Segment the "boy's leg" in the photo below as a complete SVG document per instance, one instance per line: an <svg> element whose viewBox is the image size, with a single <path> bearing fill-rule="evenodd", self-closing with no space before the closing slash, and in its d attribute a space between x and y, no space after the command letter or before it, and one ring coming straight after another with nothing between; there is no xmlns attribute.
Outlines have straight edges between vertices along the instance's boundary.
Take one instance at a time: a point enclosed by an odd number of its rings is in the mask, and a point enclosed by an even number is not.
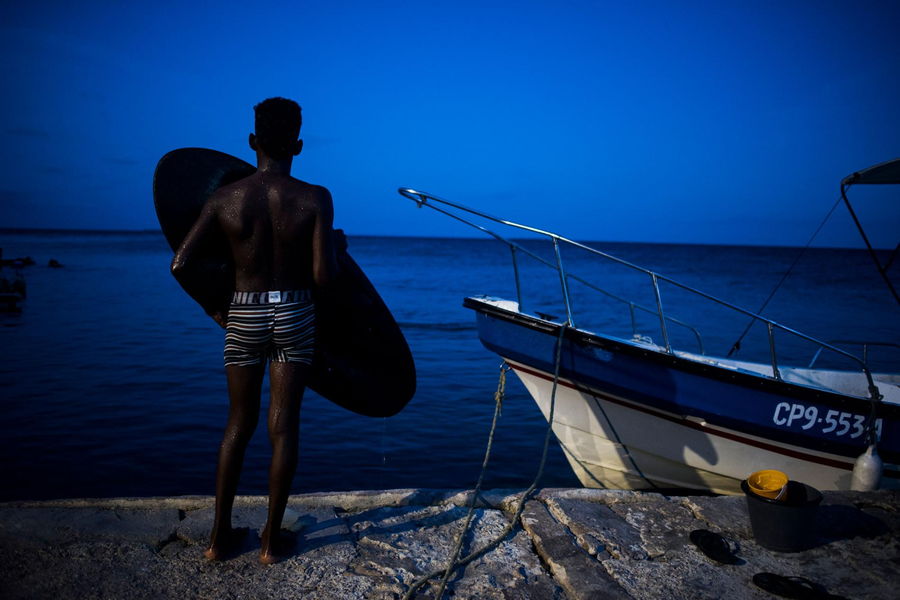
<svg viewBox="0 0 900 600"><path fill-rule="evenodd" d="M271 397L268 418L269 436L273 452L269 477L270 493L268 519L263 534L260 561L269 564L279 559L278 537L297 462L299 431L299 412L309 369L307 364L273 361L270 365L270 375Z"/></svg>
<svg viewBox="0 0 900 600"><path fill-rule="evenodd" d="M259 414L261 386L265 367L264 363L250 366L227 365L226 370L230 403L229 417L219 452L216 480L216 500L215 517L209 547L204 554L209 558L214 560L221 559L237 541L237 536L231 526L232 509L246 449L258 422Z"/></svg>

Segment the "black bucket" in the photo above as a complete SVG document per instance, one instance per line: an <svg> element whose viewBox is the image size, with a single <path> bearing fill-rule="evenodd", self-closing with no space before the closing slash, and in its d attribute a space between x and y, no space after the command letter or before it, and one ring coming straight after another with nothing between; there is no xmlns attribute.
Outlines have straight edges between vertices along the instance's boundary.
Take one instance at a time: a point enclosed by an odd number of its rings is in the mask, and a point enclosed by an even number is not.
<svg viewBox="0 0 900 600"><path fill-rule="evenodd" d="M777 500L757 495L750 490L746 480L740 483L747 499L748 510L754 537L759 544L768 549L781 552L797 552L811 547L815 538L815 523L818 506L822 500L822 494L816 489L808 485L794 481L787 482L784 498Z"/></svg>

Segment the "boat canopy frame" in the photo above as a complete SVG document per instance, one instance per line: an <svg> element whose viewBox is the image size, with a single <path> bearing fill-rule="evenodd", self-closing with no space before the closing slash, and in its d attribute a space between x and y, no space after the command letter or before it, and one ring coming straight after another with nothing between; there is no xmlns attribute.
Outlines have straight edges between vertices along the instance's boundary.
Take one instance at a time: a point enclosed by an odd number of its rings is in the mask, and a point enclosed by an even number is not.
<svg viewBox="0 0 900 600"><path fill-rule="evenodd" d="M650 312L658 317L666 354L674 355L668 332L668 322L689 328L698 339L703 355L702 338L697 329L679 320L665 314L659 284L662 281L751 318L766 325L770 353L772 377L782 382L774 336L776 330L792 335L818 346L814 361L824 349L844 357L857 364L867 380L869 395L874 415L875 406L882 398L866 361L849 352L714 296L651 270L552 232L503 219L423 191L405 187L400 187L398 193L416 203L419 208L425 206L482 232L507 245L511 252L517 297L520 313L523 305L517 257L517 253L522 252L558 272L566 313L566 326L576 327L570 300L568 279L574 279L601 293L628 304L632 313L632 327L634 328L634 309ZM600 288L566 271L560 250L560 245L574 247L644 274L650 279L656 302L656 310L636 304ZM521 245L463 217L453 210L473 215L505 226L543 236L552 242L556 264L537 255Z"/></svg>
<svg viewBox="0 0 900 600"><path fill-rule="evenodd" d="M879 273L896 300L900 305L900 296L891 281L887 273L894 261L900 253L900 241L897 245L884 265L880 261L865 232L847 196L847 191L851 186L862 184L866 185L879 184L900 184L900 158L896 158L850 174L841 181L841 196L858 230Z"/></svg>

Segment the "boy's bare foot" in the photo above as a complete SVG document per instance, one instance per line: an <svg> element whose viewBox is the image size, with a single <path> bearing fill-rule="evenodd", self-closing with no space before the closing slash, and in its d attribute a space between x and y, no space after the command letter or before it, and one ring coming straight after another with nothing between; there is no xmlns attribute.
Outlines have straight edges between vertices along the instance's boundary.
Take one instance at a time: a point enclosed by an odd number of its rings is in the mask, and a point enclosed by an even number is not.
<svg viewBox="0 0 900 600"><path fill-rule="evenodd" d="M226 530L212 531L210 545L203 553L207 559L215 561L223 560L227 558L238 548L249 531L247 527L242 527L238 528L230 528Z"/></svg>
<svg viewBox="0 0 900 600"><path fill-rule="evenodd" d="M272 536L266 528L261 535L261 548L259 560L262 564L269 565L277 563L283 560L292 548L296 541L294 537L283 531L278 531Z"/></svg>

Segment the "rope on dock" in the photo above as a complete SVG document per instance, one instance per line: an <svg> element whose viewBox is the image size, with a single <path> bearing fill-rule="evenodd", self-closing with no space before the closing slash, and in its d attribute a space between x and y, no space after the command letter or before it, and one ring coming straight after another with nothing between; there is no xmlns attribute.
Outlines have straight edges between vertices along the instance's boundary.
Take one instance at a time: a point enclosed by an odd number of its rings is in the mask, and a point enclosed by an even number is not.
<svg viewBox="0 0 900 600"><path fill-rule="evenodd" d="M403 600L411 600L415 592L431 579L443 574L435 599L439 600L443 597L447 582L455 570L469 563L497 547L517 526L526 501L535 490L543 475L551 436L561 359L561 349L568 323L562 323L560 327L555 349L554 366L554 373L552 385L548 421L539 468L534 480L521 496L511 521L496 538L481 548L460 559L459 556L465 535L471 523L491 451L497 422L502 408L502 401L505 394L506 373L511 369L505 362L501 365L497 391L494 395L495 403L495 410L480 474L471 498L465 523L457 538L451 558L446 568L436 570L413 582L403 597Z"/></svg>

